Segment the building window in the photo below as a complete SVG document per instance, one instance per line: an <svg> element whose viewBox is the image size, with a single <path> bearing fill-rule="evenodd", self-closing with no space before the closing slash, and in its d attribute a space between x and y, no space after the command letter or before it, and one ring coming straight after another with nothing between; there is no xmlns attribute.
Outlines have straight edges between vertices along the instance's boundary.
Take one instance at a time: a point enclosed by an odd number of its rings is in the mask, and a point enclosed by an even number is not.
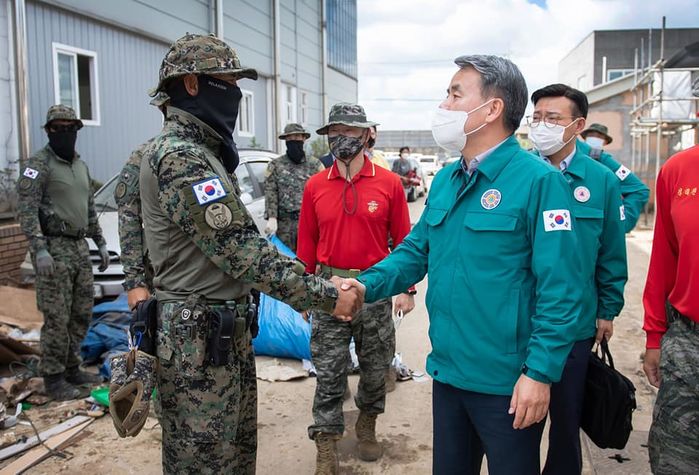
<svg viewBox="0 0 699 475"><path fill-rule="evenodd" d="M282 116L284 120L283 126L289 123L297 122L297 104L296 89L294 86L286 85L282 85L282 103L283 107Z"/></svg>
<svg viewBox="0 0 699 475"><path fill-rule="evenodd" d="M612 81L621 77L631 74L633 74L634 70L632 69L608 69L607 72L607 81Z"/></svg>
<svg viewBox="0 0 699 475"><path fill-rule="evenodd" d="M54 88L54 103L66 105L72 107L85 125L100 126L99 96L97 56L96 52L81 49L53 42Z"/></svg>
<svg viewBox="0 0 699 475"><path fill-rule="evenodd" d="M238 135L245 137L250 137L254 136L254 121L253 92L241 89L242 95L239 107L239 114L237 123L238 127Z"/></svg>
<svg viewBox="0 0 699 475"><path fill-rule="evenodd" d="M305 126L308 124L308 93L304 92L301 92L300 97L300 123Z"/></svg>
<svg viewBox="0 0 699 475"><path fill-rule="evenodd" d="M357 79L357 0L326 0L327 12L327 45L328 65L333 68L353 78Z"/></svg>

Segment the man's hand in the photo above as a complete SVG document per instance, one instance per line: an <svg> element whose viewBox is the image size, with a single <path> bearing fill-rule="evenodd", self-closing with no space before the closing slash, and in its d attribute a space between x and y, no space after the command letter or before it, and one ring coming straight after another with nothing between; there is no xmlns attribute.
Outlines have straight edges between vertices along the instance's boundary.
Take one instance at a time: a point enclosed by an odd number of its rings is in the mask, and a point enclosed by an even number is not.
<svg viewBox="0 0 699 475"><path fill-rule="evenodd" d="M270 236L276 233L278 229L278 223L276 218L269 218L268 220L264 231L266 235Z"/></svg>
<svg viewBox="0 0 699 475"><path fill-rule="evenodd" d="M55 269L55 264L53 259L48 250L42 249L37 252L35 259L36 263L36 271L39 276L46 277L50 276L54 273Z"/></svg>
<svg viewBox="0 0 699 475"><path fill-rule="evenodd" d="M98 268L98 272L103 272L109 267L110 257L106 245L102 244L104 245L99 246L98 250L100 257L100 265Z"/></svg>
<svg viewBox="0 0 699 475"><path fill-rule="evenodd" d="M345 322L349 322L352 320L352 316L363 306L364 296L363 292L360 293L359 289L350 285L346 285L342 278L332 275L331 280L338 290L338 296L333 314L338 320Z"/></svg>
<svg viewBox="0 0 699 475"><path fill-rule="evenodd" d="M643 365L643 368L650 384L658 389L661 381L660 372L660 349L646 349Z"/></svg>
<svg viewBox="0 0 699 475"><path fill-rule="evenodd" d="M415 305L414 300L414 296L406 293L400 293L396 298L394 303L393 312L395 316L400 311L402 311L404 315L407 314L414 309Z"/></svg>
<svg viewBox="0 0 699 475"><path fill-rule="evenodd" d="M522 374L515 385L510 405L509 414L515 414L513 428L518 429L523 429L541 421L547 416L550 399L550 385L539 382L523 374Z"/></svg>
<svg viewBox="0 0 699 475"><path fill-rule="evenodd" d="M151 295L148 289L143 287L135 287L127 292L127 299L128 305L130 310L134 310L139 303L149 299Z"/></svg>
<svg viewBox="0 0 699 475"><path fill-rule="evenodd" d="M613 334L613 321L601 319L596 319L597 326L597 330L595 338L596 343L599 344L601 343L603 337L609 342Z"/></svg>

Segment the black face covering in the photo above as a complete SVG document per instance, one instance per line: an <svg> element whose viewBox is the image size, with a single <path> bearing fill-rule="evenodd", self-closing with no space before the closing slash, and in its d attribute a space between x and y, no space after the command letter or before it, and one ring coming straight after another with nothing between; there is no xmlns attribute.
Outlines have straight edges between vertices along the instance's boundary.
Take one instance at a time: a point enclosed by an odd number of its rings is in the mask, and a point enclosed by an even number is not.
<svg viewBox="0 0 699 475"><path fill-rule="evenodd" d="M184 86L184 81L178 81L170 86L168 90L171 105L190 113L204 122L220 134L223 140L220 151L222 162L229 173L233 173L239 162L239 156L233 138L242 93L237 86L207 75L198 75L198 94L194 96L189 95Z"/></svg>
<svg viewBox="0 0 699 475"><path fill-rule="evenodd" d="M367 142L367 148L372 149L374 147L375 143L375 138L372 138L370 137Z"/></svg>
<svg viewBox="0 0 699 475"><path fill-rule="evenodd" d="M298 164L302 163L305 157L304 147L303 149L304 142L299 140L287 140L286 143L287 156L295 163Z"/></svg>
<svg viewBox="0 0 699 475"><path fill-rule="evenodd" d="M75 145L77 138L77 131L66 131L62 132L47 132L50 148L60 157L67 161L72 161L75 156Z"/></svg>

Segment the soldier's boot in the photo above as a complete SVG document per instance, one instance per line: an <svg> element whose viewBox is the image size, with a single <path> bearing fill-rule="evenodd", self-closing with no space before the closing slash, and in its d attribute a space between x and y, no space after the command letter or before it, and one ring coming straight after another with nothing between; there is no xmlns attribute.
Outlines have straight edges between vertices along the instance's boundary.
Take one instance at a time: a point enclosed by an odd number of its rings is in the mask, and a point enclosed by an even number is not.
<svg viewBox="0 0 699 475"><path fill-rule="evenodd" d="M66 381L64 373L57 374L44 376L45 390L48 396L57 401L63 401L77 399L81 397L81 391L77 388Z"/></svg>
<svg viewBox="0 0 699 475"><path fill-rule="evenodd" d="M74 366L66 369L65 376L65 380L69 383L73 385L98 384L102 382L101 376L94 374L90 373L80 370L79 366Z"/></svg>
<svg viewBox="0 0 699 475"><path fill-rule="evenodd" d="M316 435L315 440L317 450L316 467L315 475L337 475L339 472L339 462L336 444L336 441L340 439L341 435L337 434L320 433Z"/></svg>
<svg viewBox="0 0 699 475"><path fill-rule="evenodd" d="M361 411L355 427L358 442L357 446L359 458L365 461L376 461L383 455L383 449L376 438L375 430L377 414L368 414Z"/></svg>

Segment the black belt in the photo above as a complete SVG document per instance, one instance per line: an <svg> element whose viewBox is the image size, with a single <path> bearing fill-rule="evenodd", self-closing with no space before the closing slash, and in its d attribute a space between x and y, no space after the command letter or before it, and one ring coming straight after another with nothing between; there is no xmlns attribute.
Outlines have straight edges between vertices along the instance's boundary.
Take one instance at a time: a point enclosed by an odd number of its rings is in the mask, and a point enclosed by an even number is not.
<svg viewBox="0 0 699 475"><path fill-rule="evenodd" d="M64 237L78 240L83 239L87 236L85 229L81 229L79 230L65 230L60 232L52 233L43 233L49 237Z"/></svg>
<svg viewBox="0 0 699 475"><path fill-rule="evenodd" d="M688 317L682 314L675 308L671 305L668 305L667 313L669 322L680 321L686 325L691 330L695 332L699 332L699 322L695 321Z"/></svg>

